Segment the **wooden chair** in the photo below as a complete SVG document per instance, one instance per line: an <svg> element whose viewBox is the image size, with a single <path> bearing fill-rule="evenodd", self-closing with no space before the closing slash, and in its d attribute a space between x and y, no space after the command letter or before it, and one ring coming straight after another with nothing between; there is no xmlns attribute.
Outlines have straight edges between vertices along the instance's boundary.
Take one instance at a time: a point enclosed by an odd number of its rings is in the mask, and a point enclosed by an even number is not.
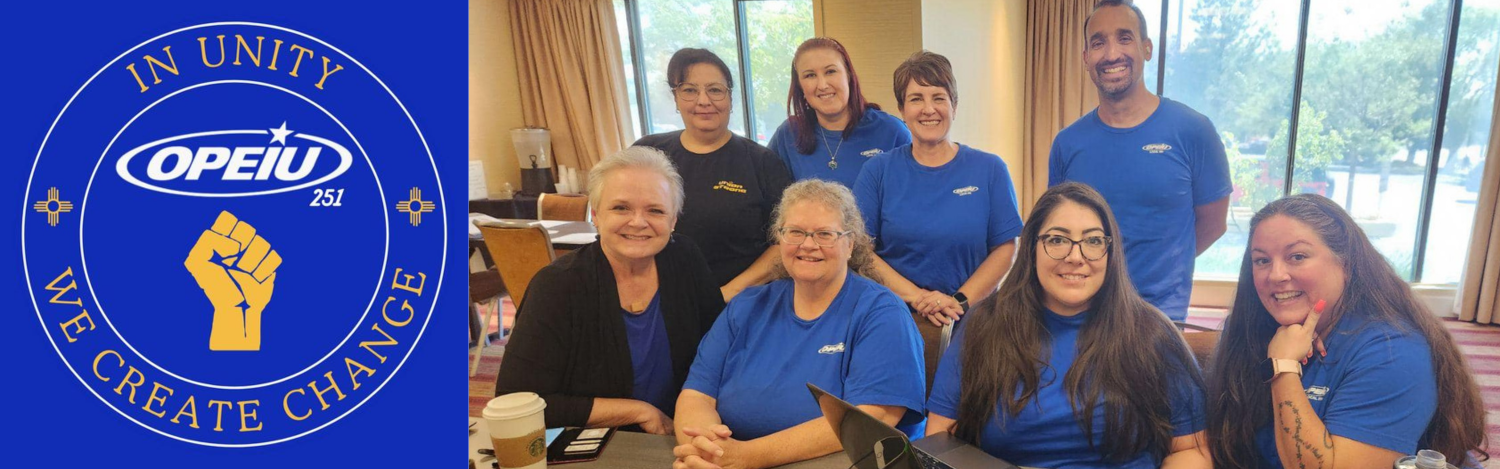
<svg viewBox="0 0 1500 469"><path fill-rule="evenodd" d="M555 259L556 255L547 230L541 226L501 221L490 221L479 225L485 244L513 301L519 309L529 284L536 273Z"/></svg>
<svg viewBox="0 0 1500 469"><path fill-rule="evenodd" d="M1199 367L1206 370L1222 331L1205 327L1179 322L1174 322L1183 334L1184 339L1198 362Z"/></svg>
<svg viewBox="0 0 1500 469"><path fill-rule="evenodd" d="M925 379L926 393L930 395L940 360L948 345L952 326L936 326L919 313L912 311L911 313L923 342L923 357L926 374Z"/></svg>
<svg viewBox="0 0 1500 469"><path fill-rule="evenodd" d="M587 195L542 193L538 199L538 206L537 215L540 220L572 221L590 221L589 201Z"/></svg>

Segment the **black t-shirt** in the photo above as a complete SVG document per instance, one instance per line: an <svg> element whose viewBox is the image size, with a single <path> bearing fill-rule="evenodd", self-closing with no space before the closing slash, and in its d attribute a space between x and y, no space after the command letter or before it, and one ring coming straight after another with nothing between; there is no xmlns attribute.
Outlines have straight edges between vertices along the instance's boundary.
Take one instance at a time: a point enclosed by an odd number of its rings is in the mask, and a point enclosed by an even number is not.
<svg viewBox="0 0 1500 469"><path fill-rule="evenodd" d="M663 151L671 160L684 181L685 200L682 214L676 225L676 232L688 236L701 248L718 285L724 285L749 267L765 250L769 243L767 238L772 211L780 201L783 190L792 183L790 173L782 161L770 150L744 137L734 136L720 148L708 154L693 153L684 148L680 140L682 130L646 136L635 142L635 146L649 146Z"/></svg>

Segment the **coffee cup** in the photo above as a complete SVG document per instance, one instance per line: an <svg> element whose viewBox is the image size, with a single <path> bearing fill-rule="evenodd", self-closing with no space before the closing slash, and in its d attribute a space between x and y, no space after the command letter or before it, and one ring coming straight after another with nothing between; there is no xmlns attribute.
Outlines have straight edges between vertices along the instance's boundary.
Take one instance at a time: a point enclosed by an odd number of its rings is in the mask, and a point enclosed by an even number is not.
<svg viewBox="0 0 1500 469"><path fill-rule="evenodd" d="M547 453L544 416L545 401L536 394L529 392L517 392L493 398L488 403L482 413L488 427L491 441L499 467L506 469L545 469Z"/></svg>

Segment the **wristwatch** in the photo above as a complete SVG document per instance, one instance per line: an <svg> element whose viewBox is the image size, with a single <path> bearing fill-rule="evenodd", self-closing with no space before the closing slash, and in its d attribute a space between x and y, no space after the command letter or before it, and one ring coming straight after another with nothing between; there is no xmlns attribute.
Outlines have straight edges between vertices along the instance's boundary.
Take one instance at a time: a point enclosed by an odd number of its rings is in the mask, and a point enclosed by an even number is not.
<svg viewBox="0 0 1500 469"><path fill-rule="evenodd" d="M968 300L966 296L963 292L959 291L960 292L955 292L952 296L958 303L961 308L965 313L969 311L970 307Z"/></svg>
<svg viewBox="0 0 1500 469"><path fill-rule="evenodd" d="M1296 360L1276 358L1270 358L1273 373L1272 376L1273 378L1283 373L1294 373L1300 377L1302 374L1302 368L1300 363Z"/></svg>

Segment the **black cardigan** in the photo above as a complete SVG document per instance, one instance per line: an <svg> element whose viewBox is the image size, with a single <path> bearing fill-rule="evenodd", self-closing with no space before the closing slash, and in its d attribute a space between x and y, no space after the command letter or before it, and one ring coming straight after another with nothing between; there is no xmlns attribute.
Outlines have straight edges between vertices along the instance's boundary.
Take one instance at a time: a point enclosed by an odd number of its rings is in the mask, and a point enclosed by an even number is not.
<svg viewBox="0 0 1500 469"><path fill-rule="evenodd" d="M508 342L496 384L496 396L525 390L539 394L546 402L544 414L547 427L586 426L595 398L632 398L634 378L630 352L613 272L597 241L560 258L542 269L532 280L516 316L515 328ZM659 302L669 342L675 389L681 389L700 342L724 307L722 296L699 249L683 236L675 236L656 257ZM670 416L675 412L670 408L663 411ZM675 407L676 393L671 398Z"/></svg>

